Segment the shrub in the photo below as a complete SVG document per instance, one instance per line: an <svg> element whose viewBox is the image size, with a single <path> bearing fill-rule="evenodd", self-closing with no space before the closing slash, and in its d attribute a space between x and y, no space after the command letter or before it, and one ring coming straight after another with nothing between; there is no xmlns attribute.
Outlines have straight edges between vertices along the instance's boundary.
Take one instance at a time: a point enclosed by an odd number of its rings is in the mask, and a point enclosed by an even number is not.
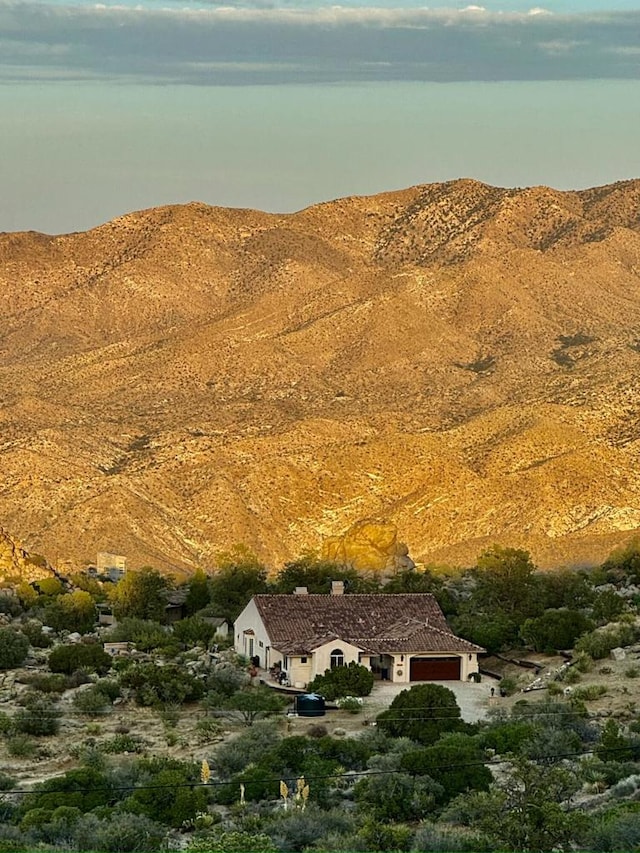
<svg viewBox="0 0 640 853"><path fill-rule="evenodd" d="M111 656L106 653L100 644L94 643L79 643L71 645L61 645L53 649L49 656L49 667L52 672L59 672L70 674L77 670L84 669L101 674L105 673L110 669L112 662Z"/></svg>
<svg viewBox="0 0 640 853"><path fill-rule="evenodd" d="M607 692L607 688L603 685L594 684L592 685L587 685L578 687L574 689L572 698L581 701L592 701L604 696Z"/></svg>
<svg viewBox="0 0 640 853"><path fill-rule="evenodd" d="M41 623L36 620L29 620L21 625L20 630L27 638L31 646L38 648L48 648L52 642L51 638L43 632Z"/></svg>
<svg viewBox="0 0 640 853"><path fill-rule="evenodd" d="M254 853L277 853L278 849L267 835L260 833L253 833L245 831L238 830L234 831L225 831L193 839L187 849L189 853L245 853L250 850Z"/></svg>
<svg viewBox="0 0 640 853"><path fill-rule="evenodd" d="M145 749L145 744L142 738L135 735L125 734L116 734L111 739L104 742L99 745L100 752L111 754L134 753L142 753Z"/></svg>
<svg viewBox="0 0 640 853"><path fill-rule="evenodd" d="M536 651L550 653L559 650L572 648L577 637L594 628L594 623L579 611L566 608L556 609L550 609L539 617L525 620L520 630L520 636L525 643Z"/></svg>
<svg viewBox="0 0 640 853"><path fill-rule="evenodd" d="M20 808L22 814L26 814L30 809L37 808L55 809L60 806L70 806L86 812L108 803L114 796L113 786L109 778L100 770L87 767L83 767L78 769L69 771L61 776L51 778L37 785L33 791L25 796L21 803Z"/></svg>
<svg viewBox="0 0 640 853"><path fill-rule="evenodd" d="M10 717L4 712L0 710L0 735L4 735L9 733L12 728L12 721Z"/></svg>
<svg viewBox="0 0 640 853"><path fill-rule="evenodd" d="M14 786L15 782L14 778L5 773L0 770L0 791L5 791L9 790Z"/></svg>
<svg viewBox="0 0 640 853"><path fill-rule="evenodd" d="M166 630L157 622L152 620L129 617L125 617L109 630L105 638L109 642L132 642L140 651L149 651L164 646L170 638Z"/></svg>
<svg viewBox="0 0 640 853"><path fill-rule="evenodd" d="M337 699L336 703L341 710L345 710L353 714L359 713L362 709L362 698L353 696L347 696Z"/></svg>
<svg viewBox="0 0 640 853"><path fill-rule="evenodd" d="M170 664L162 667L152 663L141 663L130 666L121 676L121 684L134 689L136 702L142 706L151 706L159 704L180 704L184 702L198 700L203 694L204 690L203 683L176 664Z"/></svg>
<svg viewBox="0 0 640 853"><path fill-rule="evenodd" d="M8 738L6 743L9 754L14 757L25 758L30 758L36 755L37 749L36 745L30 738L23 734L16 734Z"/></svg>
<svg viewBox="0 0 640 853"><path fill-rule="evenodd" d="M518 689L518 680L509 675L508 675L503 678L501 678L498 686L500 693L506 696L512 696Z"/></svg>
<svg viewBox="0 0 640 853"><path fill-rule="evenodd" d="M640 668L637 666L631 666L626 669L624 674L627 678L634 679L640 677Z"/></svg>
<svg viewBox="0 0 640 853"><path fill-rule="evenodd" d="M152 853L164 848L166 829L156 822L143 815L133 814L125 812L112 812L109 816L101 819L93 814L87 814L78 822L74 834L78 850L98 850L105 853Z"/></svg>
<svg viewBox="0 0 640 853"><path fill-rule="evenodd" d="M595 660L603 659L608 656L612 649L621 646L629 645L636 640L636 632L632 626L618 623L614 626L596 630L581 637L575 647L577 651L586 653Z"/></svg>
<svg viewBox="0 0 640 853"><path fill-rule="evenodd" d="M454 693L441 685L431 684L420 684L400 692L393 700L388 710L381 713L377 718L378 726L388 735L394 737L408 737L417 742L427 746L432 744L445 732L459 731L464 727Z"/></svg>
<svg viewBox="0 0 640 853"><path fill-rule="evenodd" d="M63 693L68 687L67 678L62 674L33 673L29 675L24 679L25 683L29 684L33 689L42 693Z"/></svg>
<svg viewBox="0 0 640 853"><path fill-rule="evenodd" d="M110 701L106 695L96 686L93 686L88 689L76 694L73 699L73 706L80 712L89 716L98 715L104 712Z"/></svg>
<svg viewBox="0 0 640 853"><path fill-rule="evenodd" d="M175 624L173 629L175 637L182 643L186 645L195 645L199 643L208 646L215 636L216 631L216 627L200 617L194 616L180 621Z"/></svg>
<svg viewBox="0 0 640 853"><path fill-rule="evenodd" d="M27 655L29 647L29 643L26 637L21 632L8 628L0 628L0 670L6 670L18 667L23 663Z"/></svg>
<svg viewBox="0 0 640 853"><path fill-rule="evenodd" d="M374 682L373 674L369 669L354 662L350 662L347 666L340 666L333 669L326 670L324 674L315 678L308 686L308 691L320 694L330 701L344 696L368 696L371 692Z"/></svg>
<svg viewBox="0 0 640 853"><path fill-rule="evenodd" d="M49 699L36 697L29 701L28 706L18 711L14 717L13 722L16 732L36 736L43 736L52 735L58 732L61 713Z"/></svg>

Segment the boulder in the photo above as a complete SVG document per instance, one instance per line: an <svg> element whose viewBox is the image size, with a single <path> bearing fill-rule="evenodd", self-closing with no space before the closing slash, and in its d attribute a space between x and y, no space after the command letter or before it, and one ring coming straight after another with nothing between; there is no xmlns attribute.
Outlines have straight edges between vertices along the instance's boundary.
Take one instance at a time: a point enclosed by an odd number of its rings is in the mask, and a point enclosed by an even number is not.
<svg viewBox="0 0 640 853"><path fill-rule="evenodd" d="M618 647L611 650L610 654L610 658L616 661L623 661L626 657L626 653L624 648Z"/></svg>
<svg viewBox="0 0 640 853"><path fill-rule="evenodd" d="M367 519L360 521L351 526L343 535L329 538L323 543L322 554L323 558L345 566L353 567L359 571L369 571L381 573L391 573L414 568L414 564L409 555L407 545L398 541L396 526L388 521Z"/></svg>

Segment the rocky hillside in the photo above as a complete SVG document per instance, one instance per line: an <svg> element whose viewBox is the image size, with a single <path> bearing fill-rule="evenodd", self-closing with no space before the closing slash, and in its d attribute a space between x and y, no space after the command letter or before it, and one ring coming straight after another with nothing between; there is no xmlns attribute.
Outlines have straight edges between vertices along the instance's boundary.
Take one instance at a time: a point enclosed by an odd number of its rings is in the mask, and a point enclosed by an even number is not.
<svg viewBox="0 0 640 853"><path fill-rule="evenodd" d="M217 552L242 541L272 564L315 547L364 518L390 519L415 560L466 562L493 542L529 547L542 566L596 561L640 526L640 180L578 192L499 189L466 179L367 198L348 198L285 216L191 204L129 214L86 233L53 237L32 233L0 235L0 284L4 298L0 327L0 520L31 548L72 565L95 559L98 549L127 554L129 563L188 569L213 564Z"/></svg>

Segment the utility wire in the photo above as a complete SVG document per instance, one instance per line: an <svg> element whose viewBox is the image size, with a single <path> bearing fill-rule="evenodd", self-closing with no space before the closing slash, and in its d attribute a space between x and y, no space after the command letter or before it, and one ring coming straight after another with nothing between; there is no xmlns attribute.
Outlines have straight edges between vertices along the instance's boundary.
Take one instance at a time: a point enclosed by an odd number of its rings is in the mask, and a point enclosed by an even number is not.
<svg viewBox="0 0 640 853"><path fill-rule="evenodd" d="M207 782L197 781L157 785L137 785L92 787L73 791L68 788L32 790L8 790L1 792L0 796L15 795L62 793L89 793L127 791L179 789L204 787L219 788L231 785L236 786L242 782L247 789L250 785L278 784L282 779L282 775L304 776L306 782L334 779L390 775L411 775L416 776L429 774L418 774L404 769L382 770L371 770L367 770L309 776L303 773L297 774L285 774L275 777L244 781L240 778L228 781L211 781ZM430 772L486 766L497 766L514 762L512 757L433 765L428 768ZM559 753L552 756L524 756L530 761L558 762L565 759L580 757L592 754L594 750L583 750L571 752ZM605 748L606 754L621 752L635 751L632 746Z"/></svg>

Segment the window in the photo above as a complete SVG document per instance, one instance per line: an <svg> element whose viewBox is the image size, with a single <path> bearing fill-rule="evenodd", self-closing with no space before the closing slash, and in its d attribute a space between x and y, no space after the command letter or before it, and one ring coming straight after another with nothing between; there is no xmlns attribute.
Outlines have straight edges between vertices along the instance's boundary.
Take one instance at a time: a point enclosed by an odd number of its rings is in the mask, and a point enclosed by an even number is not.
<svg viewBox="0 0 640 853"><path fill-rule="evenodd" d="M259 641L259 647L262 648L263 648L263 641Z"/></svg>
<svg viewBox="0 0 640 853"><path fill-rule="evenodd" d="M306 664L307 662L307 658L306 656L302 656L300 659L300 663L302 664Z"/></svg>
<svg viewBox="0 0 640 853"><path fill-rule="evenodd" d="M330 655L330 668L333 669L339 667L344 666L344 652L340 649L334 649Z"/></svg>

